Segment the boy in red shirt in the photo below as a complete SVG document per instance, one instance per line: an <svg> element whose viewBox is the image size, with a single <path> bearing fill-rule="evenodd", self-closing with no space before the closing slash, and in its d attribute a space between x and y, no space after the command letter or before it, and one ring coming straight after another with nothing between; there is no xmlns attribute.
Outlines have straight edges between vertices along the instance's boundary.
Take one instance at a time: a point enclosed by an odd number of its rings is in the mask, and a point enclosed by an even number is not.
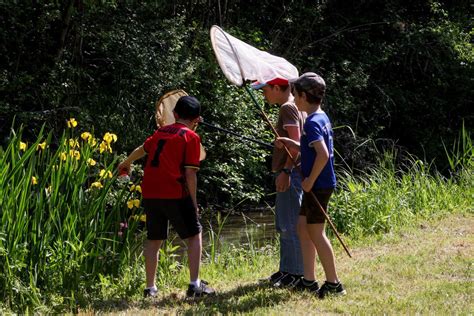
<svg viewBox="0 0 474 316"><path fill-rule="evenodd" d="M175 123L160 128L140 146L135 149L118 167L119 170L129 170L131 163L147 155L142 184L143 203L146 215L147 238L144 249L146 277L147 286L144 291L144 296L156 296L158 292L155 284L155 280L159 249L168 235L168 223L170 222L181 238L186 241L189 260L190 282L186 295L191 297L216 294L214 290L207 286L206 282L199 279L199 272L202 248L201 225L198 219L198 207L196 198L197 186L197 173L200 163L200 137L194 131L200 119L200 102L192 96L183 96L178 101L174 109Z"/></svg>

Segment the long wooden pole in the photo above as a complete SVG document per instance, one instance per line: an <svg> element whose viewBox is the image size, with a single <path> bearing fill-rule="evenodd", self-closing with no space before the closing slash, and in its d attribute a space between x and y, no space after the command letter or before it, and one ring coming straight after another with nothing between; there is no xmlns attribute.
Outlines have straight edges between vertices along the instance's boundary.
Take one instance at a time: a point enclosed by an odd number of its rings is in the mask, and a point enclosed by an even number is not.
<svg viewBox="0 0 474 316"><path fill-rule="evenodd" d="M352 256L349 250L338 233L336 228L332 222L328 215L319 202L313 191L309 191L310 195L314 203L317 207L319 211L323 214L333 231L349 257L352 258ZM263 115L264 119L271 128L273 132L276 137L280 137L280 136L275 128L264 111L259 105L253 94L247 85L245 85L245 88L251 97L254 103L262 115ZM296 162L296 161L286 146L284 147L294 166L299 172L302 176L302 172Z"/></svg>

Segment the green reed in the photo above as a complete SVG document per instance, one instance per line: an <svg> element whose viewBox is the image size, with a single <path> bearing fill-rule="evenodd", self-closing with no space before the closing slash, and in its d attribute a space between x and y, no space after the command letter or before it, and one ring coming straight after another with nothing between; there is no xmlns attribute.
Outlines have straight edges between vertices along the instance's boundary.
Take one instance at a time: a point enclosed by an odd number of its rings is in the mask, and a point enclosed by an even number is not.
<svg viewBox="0 0 474 316"><path fill-rule="evenodd" d="M451 150L447 149L447 148L443 141L443 144L446 154L448 160L450 171L454 172L460 170L464 170L468 169L472 170L474 167L474 148L470 134L466 129L463 121L461 130L457 139L453 143Z"/></svg>
<svg viewBox="0 0 474 316"><path fill-rule="evenodd" d="M135 193L130 192L128 183L119 184L113 174L116 157L110 150L115 138L109 135L102 140L95 139L93 135L83 140L72 127L62 135L57 144L52 144L52 135L41 132L33 143L23 144L21 132L12 132L10 144L4 149L0 149L0 214L1 221L0 238L0 292L3 306L14 311L44 311L46 306L73 309L94 294L89 291L100 280L99 276L119 276L125 267L136 260L141 250L141 237L135 233L138 221L129 219L139 210L135 207L131 209L127 208L127 200L133 197L138 198Z"/></svg>

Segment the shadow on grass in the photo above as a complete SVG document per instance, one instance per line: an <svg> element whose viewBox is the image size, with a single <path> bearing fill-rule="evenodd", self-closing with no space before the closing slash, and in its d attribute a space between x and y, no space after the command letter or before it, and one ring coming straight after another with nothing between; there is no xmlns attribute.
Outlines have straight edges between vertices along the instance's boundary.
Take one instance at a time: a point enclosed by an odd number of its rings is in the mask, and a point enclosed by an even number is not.
<svg viewBox="0 0 474 316"><path fill-rule="evenodd" d="M98 312L125 312L131 308L135 307L136 303L123 298L122 299L116 298L118 299L111 299L91 302L91 304L88 309L80 310L79 314L84 315L94 314Z"/></svg>
<svg viewBox="0 0 474 316"><path fill-rule="evenodd" d="M276 305L290 297L287 291L275 289L265 284L253 283L240 286L225 292L218 292L217 296L194 299L185 299L178 303L175 297L171 295L162 299L156 303L156 308L165 308L173 307L179 309L180 312L189 313L221 313L225 314L232 313L242 313L249 312L257 308L264 307L270 307Z"/></svg>
<svg viewBox="0 0 474 316"><path fill-rule="evenodd" d="M155 299L146 299L139 301L128 301L124 299L120 299L94 302L91 308L94 313L101 312L113 312L111 313L123 312L140 313L140 310L155 309L163 309L167 311L171 311L188 314L203 313L223 313L221 314L250 312L255 309L263 307L269 307L277 305L281 302L289 299L289 293L285 290L275 289L266 284L252 283L237 287L225 292L219 292L216 296L192 299L186 298L183 295L174 293Z"/></svg>

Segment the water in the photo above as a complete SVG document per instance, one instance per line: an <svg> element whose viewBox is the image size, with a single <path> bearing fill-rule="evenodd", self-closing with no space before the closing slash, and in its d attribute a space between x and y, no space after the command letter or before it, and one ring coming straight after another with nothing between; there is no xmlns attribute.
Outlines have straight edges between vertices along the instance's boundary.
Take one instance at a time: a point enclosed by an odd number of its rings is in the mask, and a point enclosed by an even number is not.
<svg viewBox="0 0 474 316"><path fill-rule="evenodd" d="M251 243L255 246L260 247L272 242L276 235L273 212L267 210L264 212L250 212L239 214L230 214L232 215L221 214L218 221L219 216L215 215L210 219L201 219L201 223L203 227L203 249L208 249L210 245L210 231L212 230L215 234L219 234L219 243L222 244L246 245ZM172 244L180 246L177 253L180 257L186 253L186 247L184 241L177 237L174 231L170 234L176 238L171 238ZM221 232L218 231L221 226Z"/></svg>
<svg viewBox="0 0 474 316"><path fill-rule="evenodd" d="M250 212L232 215L220 215L222 229L219 235L219 242L224 243L239 245L242 244L247 244L251 242L257 245L263 245L271 241L275 236L274 214L268 210L264 212ZM216 233L219 231L219 225L215 219L211 225L210 225L209 221L202 221L203 229L203 248L208 245L210 228Z"/></svg>

